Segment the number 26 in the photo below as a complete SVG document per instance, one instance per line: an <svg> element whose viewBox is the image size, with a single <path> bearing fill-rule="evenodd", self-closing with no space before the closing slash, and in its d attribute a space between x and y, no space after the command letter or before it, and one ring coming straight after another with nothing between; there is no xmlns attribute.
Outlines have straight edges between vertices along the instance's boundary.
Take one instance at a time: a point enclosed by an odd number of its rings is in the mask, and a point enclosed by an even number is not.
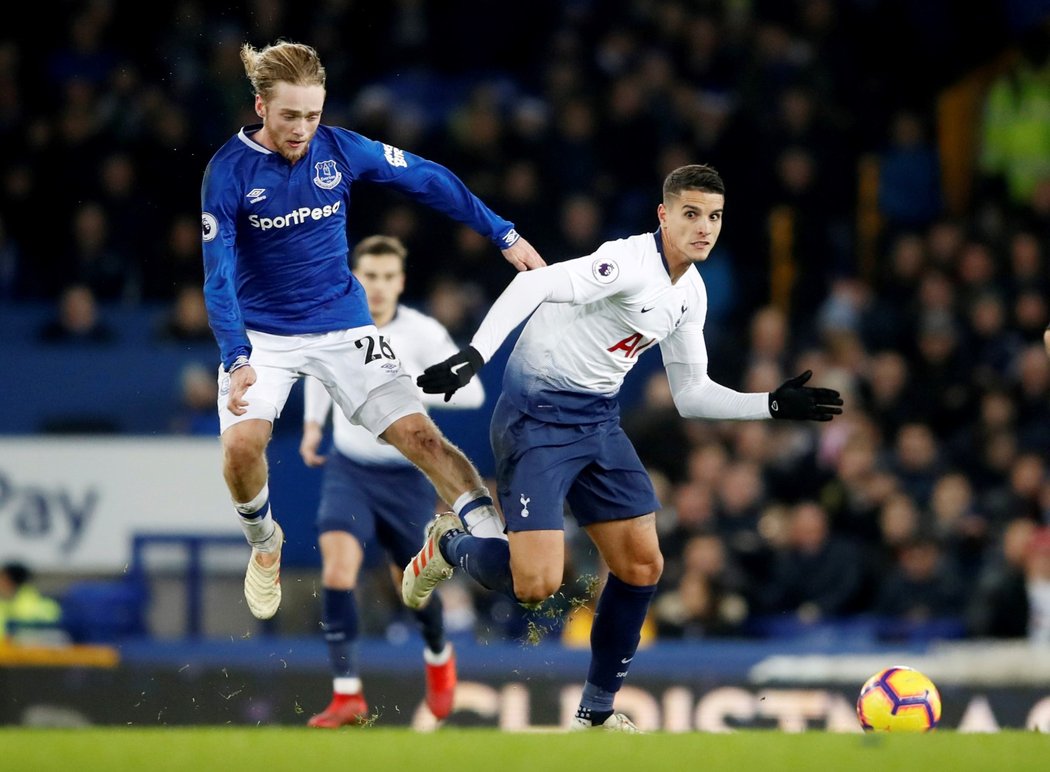
<svg viewBox="0 0 1050 772"><path fill-rule="evenodd" d="M378 352L376 351L377 345L377 341L375 337L369 336L359 339L354 343L358 349L366 348L365 355L365 364L382 358L393 359L397 358L393 350L383 335L378 336L378 337Z"/></svg>

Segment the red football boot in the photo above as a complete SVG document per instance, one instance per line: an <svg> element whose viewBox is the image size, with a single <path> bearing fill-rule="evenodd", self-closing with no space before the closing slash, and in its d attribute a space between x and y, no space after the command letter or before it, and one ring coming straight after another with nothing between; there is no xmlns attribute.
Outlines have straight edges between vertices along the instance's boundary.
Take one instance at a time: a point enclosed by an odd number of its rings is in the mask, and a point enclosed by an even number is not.
<svg viewBox="0 0 1050 772"><path fill-rule="evenodd" d="M455 688L457 680L455 656L450 643L446 645L447 656L442 664L433 664L429 661L433 658L441 658L443 655L434 655L429 650L425 650L426 691L425 700L428 707L438 720L443 720L452 712Z"/></svg>
<svg viewBox="0 0 1050 772"><path fill-rule="evenodd" d="M346 725L359 725L367 722L369 718L369 708L362 694L337 694L333 695L332 701L325 710L309 719L308 726L322 728L336 728Z"/></svg>

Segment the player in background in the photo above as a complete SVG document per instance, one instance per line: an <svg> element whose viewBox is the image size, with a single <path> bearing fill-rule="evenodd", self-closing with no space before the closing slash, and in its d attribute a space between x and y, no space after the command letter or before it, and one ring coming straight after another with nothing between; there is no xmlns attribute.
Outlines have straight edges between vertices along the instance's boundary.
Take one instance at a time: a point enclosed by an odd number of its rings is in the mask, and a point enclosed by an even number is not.
<svg viewBox="0 0 1050 772"><path fill-rule="evenodd" d="M202 234L205 272L204 290L209 320L221 353L218 400L224 477L252 552L245 578L245 597L252 614L263 620L275 615L281 599L279 572L283 533L270 511L266 447L293 383L304 374L319 378L346 418L397 448L429 477L441 499L463 517L469 528L500 537L504 527L474 465L446 439L426 413L414 384L372 322L364 292L348 267L347 223L353 182L361 180L389 186L469 226L490 239L519 271L545 264L509 222L496 215L443 166L345 129L319 123L325 100L325 70L312 46L282 41L259 50L246 43L240 54L255 94L255 110L262 124L243 127L210 159L202 185Z"/></svg>
<svg viewBox="0 0 1050 772"><path fill-rule="evenodd" d="M483 586L526 604L539 604L561 587L564 561L564 501L596 546L610 571L598 601L591 636L591 663L572 730L600 726L612 731L638 732L629 718L613 711L613 701L634 659L643 623L663 565L653 514L659 506L651 480L619 422L618 390L641 353L659 343L677 409L684 418L831 420L843 404L836 390L805 387L810 371L791 379L771 393L740 393L715 383L708 375L708 357L704 336L707 301L705 285L695 264L706 260L721 233L725 184L715 170L707 165L688 165L671 172L664 182L658 230L604 243L595 253L516 276L489 311L468 347L449 359L427 368L417 381L425 392L450 395L466 384L520 323L531 315L510 356L489 431L496 460L497 487L510 541L480 538L463 531L454 514L439 514L428 527L426 544L404 573L403 599L410 608L425 603L432 589L458 565Z"/></svg>
<svg viewBox="0 0 1050 772"><path fill-rule="evenodd" d="M388 554L395 583L401 585L401 568L414 556L422 533L434 513L437 496L429 480L396 449L378 441L365 429L350 422L338 410L332 413L334 449L325 457L318 453L333 401L321 382L309 375L304 382L304 424L300 452L308 467L324 466L322 495L317 518L322 564L322 621L333 679L333 696L327 709L308 720L311 727L333 728L366 720L369 714L358 669L358 615L354 592L367 545L377 543ZM379 332L381 345L391 345L406 372L417 375L434 357L455 354L458 348L445 328L436 320L398 302L405 286L405 247L397 238L378 235L364 239L353 249L353 272L365 290L371 315ZM425 642L426 704L438 720L446 718L452 709L456 678L455 659L451 644L445 641L442 602L435 592L425 606L414 611ZM481 380L472 380L446 407L479 408L485 397ZM423 395L424 405L445 405L439 395Z"/></svg>

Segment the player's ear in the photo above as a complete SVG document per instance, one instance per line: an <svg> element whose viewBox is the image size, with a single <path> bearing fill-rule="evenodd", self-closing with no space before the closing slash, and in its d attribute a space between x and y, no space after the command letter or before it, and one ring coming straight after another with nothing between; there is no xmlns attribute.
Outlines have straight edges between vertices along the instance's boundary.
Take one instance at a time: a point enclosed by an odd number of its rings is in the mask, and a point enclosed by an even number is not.
<svg viewBox="0 0 1050 772"><path fill-rule="evenodd" d="M255 97L255 111L257 115L261 118L265 118L265 104L261 96L257 95Z"/></svg>
<svg viewBox="0 0 1050 772"><path fill-rule="evenodd" d="M666 227L667 210L664 204L661 202L658 206L657 212L661 227Z"/></svg>

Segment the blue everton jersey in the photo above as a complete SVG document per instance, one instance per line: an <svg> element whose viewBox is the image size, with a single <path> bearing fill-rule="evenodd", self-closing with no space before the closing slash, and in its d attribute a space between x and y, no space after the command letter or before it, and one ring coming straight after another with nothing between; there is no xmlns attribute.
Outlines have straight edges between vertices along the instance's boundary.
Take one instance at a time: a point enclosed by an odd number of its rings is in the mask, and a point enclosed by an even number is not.
<svg viewBox="0 0 1050 772"><path fill-rule="evenodd" d="M352 183L358 179L388 185L489 237L501 250L518 240L513 224L493 214L459 179L443 166L345 129L320 125L304 157L293 164L254 140L258 125L244 128L213 155L205 173L202 188L202 234L205 272L204 292L211 326L227 369L238 356L252 353L246 329L282 335L314 334L371 324L365 293L348 268L347 223Z"/></svg>

